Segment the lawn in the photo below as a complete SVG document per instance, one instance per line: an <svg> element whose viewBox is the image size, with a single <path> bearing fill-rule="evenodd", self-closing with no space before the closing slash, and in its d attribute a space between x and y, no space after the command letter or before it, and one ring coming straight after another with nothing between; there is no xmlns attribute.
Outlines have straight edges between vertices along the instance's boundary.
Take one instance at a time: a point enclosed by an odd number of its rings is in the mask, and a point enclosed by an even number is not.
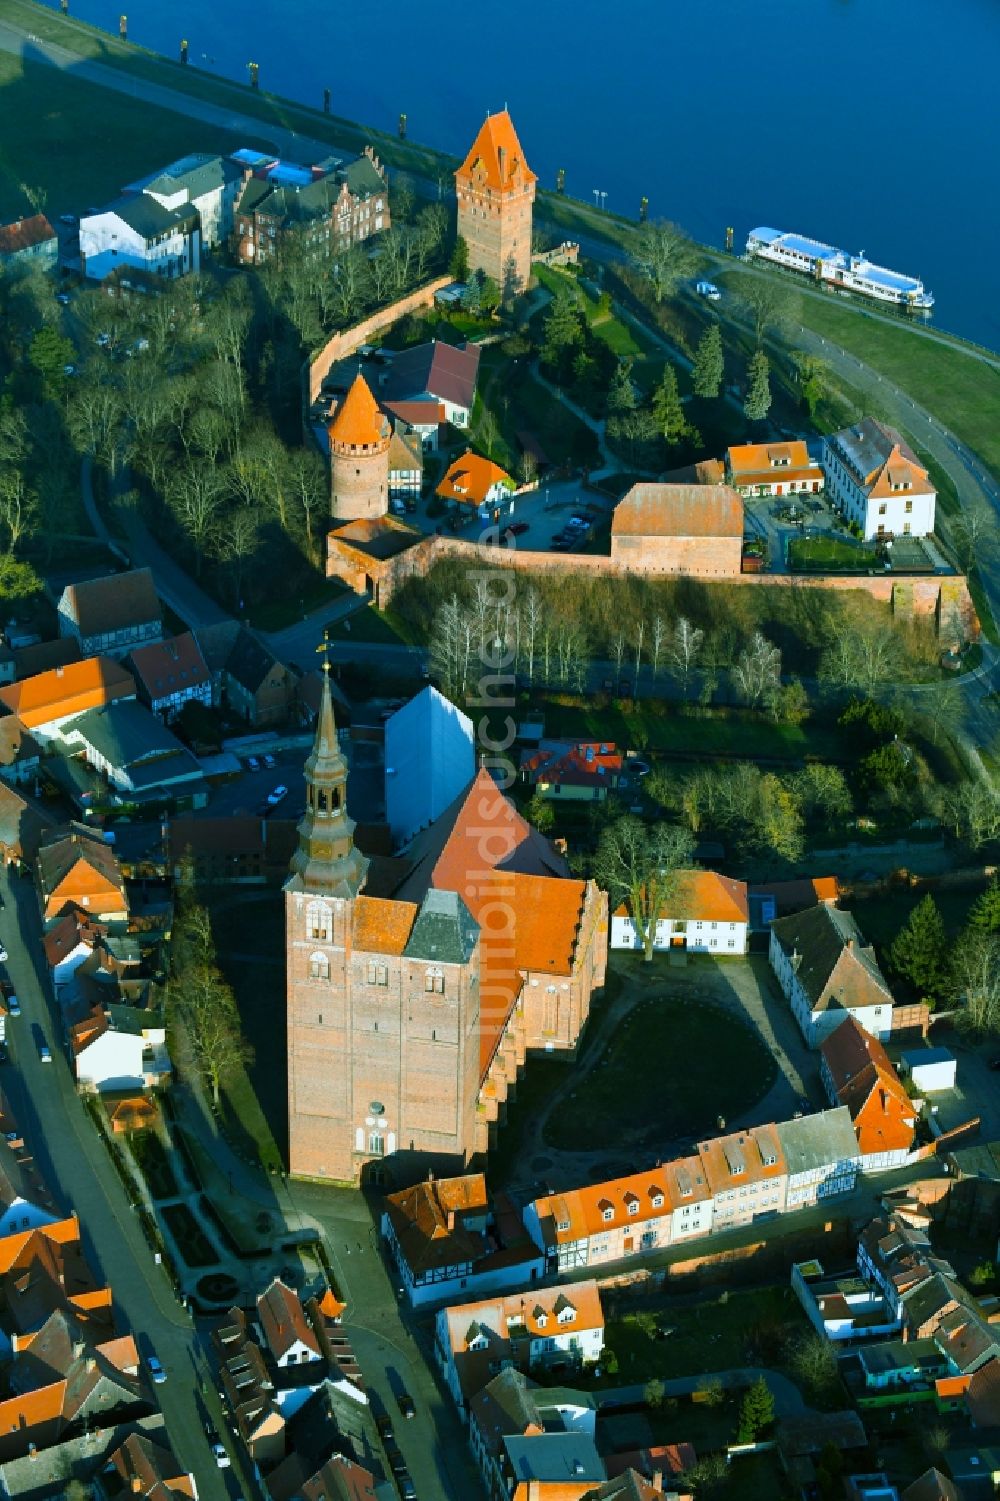
<svg viewBox="0 0 1000 1501"><path fill-rule="evenodd" d="M517 434L521 432L531 433L541 446L550 464L554 466L592 467L598 462L599 452L595 434L533 377L524 358L509 359L498 346L488 346L482 353L479 386L473 416L473 430L477 424L484 404L494 414L501 435L492 453L494 460L516 475L522 446Z"/></svg>
<svg viewBox="0 0 1000 1501"><path fill-rule="evenodd" d="M753 1106L773 1084L777 1071L774 1059L755 1032L713 1002L686 991L683 998L670 995L668 982L629 1013L617 1030L591 1073L563 1101L545 1124L545 1142L555 1149L575 1150L583 1140L612 1140L625 1151L716 1130L718 1118L732 1119Z"/></svg>
<svg viewBox="0 0 1000 1501"><path fill-rule="evenodd" d="M544 701L539 706L544 715L547 736L609 739L626 749L659 752L672 758L702 761L706 756L797 763L809 757L846 764L855 758L849 738L835 725L808 721L800 725L778 724L748 711L732 710L724 713L694 717L674 711L654 713L640 705L628 710L617 705L580 707Z"/></svg>
<svg viewBox="0 0 1000 1501"><path fill-rule="evenodd" d="M116 197L124 184L189 151L210 149L226 153L241 144L242 138L127 96L96 90L92 84L44 65L29 63L4 52L0 56L0 221L5 222L32 211L23 187L44 191L47 214L53 219L66 209L78 213L87 206Z"/></svg>
<svg viewBox="0 0 1000 1501"><path fill-rule="evenodd" d="M841 571L865 571L878 566L875 550L853 539L824 536L793 538L788 545L788 565L793 571L812 572Z"/></svg>
<svg viewBox="0 0 1000 1501"><path fill-rule="evenodd" d="M178 1195L178 1187L161 1139L153 1131L144 1131L133 1134L129 1139L129 1145L134 1159L144 1177L151 1196L155 1199L166 1199Z"/></svg>
<svg viewBox="0 0 1000 1501"><path fill-rule="evenodd" d="M269 600L250 608L248 612L250 624L259 630L268 631L277 631L296 623L315 610L340 603L352 591L340 581L321 577L317 575L301 583L299 587L281 597Z"/></svg>
<svg viewBox="0 0 1000 1501"><path fill-rule="evenodd" d="M415 645L414 634L408 623L390 611L379 611L371 604L354 612L348 617L332 621L326 629L331 641L356 641L402 645Z"/></svg>

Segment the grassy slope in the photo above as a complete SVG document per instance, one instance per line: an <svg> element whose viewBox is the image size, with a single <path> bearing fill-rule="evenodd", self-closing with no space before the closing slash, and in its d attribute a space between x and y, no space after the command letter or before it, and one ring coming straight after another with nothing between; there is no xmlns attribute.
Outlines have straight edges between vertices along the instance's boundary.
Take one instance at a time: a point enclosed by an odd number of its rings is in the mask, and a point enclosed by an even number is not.
<svg viewBox="0 0 1000 1501"><path fill-rule="evenodd" d="M238 138L125 96L114 96L114 109L96 108L93 85L40 64L25 63L10 54L0 53L0 222L32 211L21 185L47 192L46 207L51 216L116 197L122 186L175 156L210 145L226 151L238 145Z"/></svg>

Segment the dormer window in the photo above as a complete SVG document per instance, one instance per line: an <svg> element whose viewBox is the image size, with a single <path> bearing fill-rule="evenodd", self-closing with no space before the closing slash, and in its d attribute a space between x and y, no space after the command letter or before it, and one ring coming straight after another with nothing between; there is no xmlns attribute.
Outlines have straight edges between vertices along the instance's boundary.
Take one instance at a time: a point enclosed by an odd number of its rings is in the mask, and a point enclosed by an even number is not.
<svg viewBox="0 0 1000 1501"><path fill-rule="evenodd" d="M658 1192L654 1192L651 1197L651 1201L653 1209L658 1209L662 1207L664 1202L664 1196Z"/></svg>
<svg viewBox="0 0 1000 1501"><path fill-rule="evenodd" d="M639 1199L633 1194L629 1193L625 1197L624 1201L629 1215L637 1215L639 1208Z"/></svg>
<svg viewBox="0 0 1000 1501"><path fill-rule="evenodd" d="M541 1329L546 1327L548 1319L547 1313L540 1311L537 1315L536 1320L537 1326Z"/></svg>
<svg viewBox="0 0 1000 1501"><path fill-rule="evenodd" d="M614 1219L614 1207L607 1199L600 1201L598 1207L602 1216L603 1221L610 1222Z"/></svg>

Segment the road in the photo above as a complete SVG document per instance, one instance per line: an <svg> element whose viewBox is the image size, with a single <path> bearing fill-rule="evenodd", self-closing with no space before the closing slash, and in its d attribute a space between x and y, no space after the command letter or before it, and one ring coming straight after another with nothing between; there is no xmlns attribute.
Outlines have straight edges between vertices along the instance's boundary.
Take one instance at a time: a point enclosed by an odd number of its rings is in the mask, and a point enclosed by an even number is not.
<svg viewBox="0 0 1000 1501"><path fill-rule="evenodd" d="M163 1270L155 1262L103 1144L76 1092L62 1039L56 1029L57 1013L43 956L37 900L32 882L4 871L0 876L0 931L9 954L8 969L22 1008L21 1018L9 1018L6 1032L12 1061L0 1077L13 1112L46 1182L63 1208L78 1215L88 1263L111 1289L119 1321L150 1340L169 1378L151 1390L164 1415L177 1458L196 1475L200 1496L207 1501L257 1494L249 1478L234 1468L221 1472L216 1466L203 1432L203 1418L208 1412L225 1441L227 1432L200 1335L178 1303ZM43 1064L32 1039L32 1023L40 1024L52 1050L52 1063Z"/></svg>

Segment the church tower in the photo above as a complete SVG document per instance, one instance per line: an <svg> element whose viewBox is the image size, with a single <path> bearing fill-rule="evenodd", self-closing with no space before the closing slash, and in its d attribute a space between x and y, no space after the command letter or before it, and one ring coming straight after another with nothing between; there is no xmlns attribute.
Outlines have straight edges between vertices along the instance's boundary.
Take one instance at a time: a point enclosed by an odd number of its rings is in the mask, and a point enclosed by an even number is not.
<svg viewBox="0 0 1000 1501"><path fill-rule="evenodd" d="M458 209L457 231L468 247L470 272L479 270L496 281L505 300L527 288L530 273L533 205L537 176L528 168L509 113L505 110L486 119L455 178Z"/></svg>
<svg viewBox="0 0 1000 1501"><path fill-rule="evenodd" d="M331 513L335 521L343 522L381 517L387 514L389 507L389 450L392 434L390 422L378 405L360 370L346 395L337 407L328 428L331 475Z"/></svg>
<svg viewBox="0 0 1000 1501"><path fill-rule="evenodd" d="M347 765L339 747L326 665L314 746L304 768L308 803L298 827L298 845L285 886L289 1155L291 1173L315 1174L324 1163L330 1117L347 1116L343 1082L337 1078L337 1060L348 1040L349 992L347 965L354 903L365 882L369 861L354 847L354 826L346 807ZM332 1169L329 1176L351 1176Z"/></svg>

